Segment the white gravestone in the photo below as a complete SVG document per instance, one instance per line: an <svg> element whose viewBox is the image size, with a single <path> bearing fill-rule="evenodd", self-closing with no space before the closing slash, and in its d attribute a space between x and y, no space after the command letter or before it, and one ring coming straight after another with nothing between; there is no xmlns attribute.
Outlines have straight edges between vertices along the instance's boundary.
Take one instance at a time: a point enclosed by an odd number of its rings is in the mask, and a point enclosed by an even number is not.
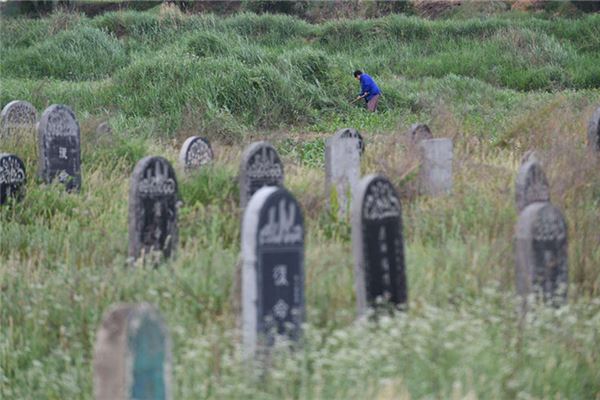
<svg viewBox="0 0 600 400"><path fill-rule="evenodd" d="M359 142L357 138L353 137L344 137L337 134L327 139L325 151L325 164L326 172L325 189L330 208L333 195L339 207L338 212L340 217L344 217L349 209L351 200L354 194L360 179L360 159Z"/></svg>
<svg viewBox="0 0 600 400"><path fill-rule="evenodd" d="M600 152L600 106L593 114L589 122L588 127L588 147L596 152Z"/></svg>
<svg viewBox="0 0 600 400"><path fill-rule="evenodd" d="M445 138L440 138L436 139L431 139L423 140L419 143L420 153L420 162L419 179L420 193L425 195L436 196L448 194L452 191L453 183L453 144L451 139Z"/></svg>
<svg viewBox="0 0 600 400"><path fill-rule="evenodd" d="M13 135L21 131L34 131L38 115L37 111L33 105L25 101L15 100L7 104L2 110L0 114L0 137Z"/></svg>
<svg viewBox="0 0 600 400"><path fill-rule="evenodd" d="M197 170L203 166L211 163L213 158L213 152L210 144L208 140L204 138L196 136L192 136L185 141L180 151L179 158L179 162L185 171Z"/></svg>

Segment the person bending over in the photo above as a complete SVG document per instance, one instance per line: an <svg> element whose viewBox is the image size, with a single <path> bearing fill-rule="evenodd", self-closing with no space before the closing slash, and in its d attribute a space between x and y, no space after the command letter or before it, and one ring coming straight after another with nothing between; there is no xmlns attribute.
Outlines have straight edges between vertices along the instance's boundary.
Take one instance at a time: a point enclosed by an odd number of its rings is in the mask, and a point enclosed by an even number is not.
<svg viewBox="0 0 600 400"><path fill-rule="evenodd" d="M365 99L368 111L375 112L381 92L374 80L367 74L359 70L354 71L354 76L360 83L361 88L361 92L356 99L357 100L361 99L361 98Z"/></svg>

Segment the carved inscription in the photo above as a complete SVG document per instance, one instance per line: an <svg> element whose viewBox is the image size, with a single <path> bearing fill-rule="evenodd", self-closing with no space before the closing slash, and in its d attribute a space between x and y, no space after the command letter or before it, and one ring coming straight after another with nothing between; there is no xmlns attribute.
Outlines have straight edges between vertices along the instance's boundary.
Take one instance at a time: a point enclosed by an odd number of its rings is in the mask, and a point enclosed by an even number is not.
<svg viewBox="0 0 600 400"><path fill-rule="evenodd" d="M20 101L16 100L9 103L5 106L0 114L0 136L5 135L10 135L16 131L26 129L33 129L37 120L37 110L29 103L25 101Z"/></svg>
<svg viewBox="0 0 600 400"><path fill-rule="evenodd" d="M26 182L26 173L24 163L16 156L9 154L0 154L0 205L4 204L10 198L15 198L20 199L24 191L24 187Z"/></svg>
<svg viewBox="0 0 600 400"><path fill-rule="evenodd" d="M244 153L242 163L240 169L240 195L242 208L244 207L256 191L264 186L283 186L284 176L283 165L275 149L268 142L256 142L248 147Z"/></svg>

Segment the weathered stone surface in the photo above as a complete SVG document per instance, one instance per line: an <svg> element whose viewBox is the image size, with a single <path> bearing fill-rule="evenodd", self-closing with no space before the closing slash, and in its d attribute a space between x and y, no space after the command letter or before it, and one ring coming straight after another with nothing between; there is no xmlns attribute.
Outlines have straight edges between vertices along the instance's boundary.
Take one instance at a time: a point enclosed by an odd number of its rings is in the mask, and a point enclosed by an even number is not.
<svg viewBox="0 0 600 400"><path fill-rule="evenodd" d="M80 129L79 124L72 110L64 105L52 105L44 111L38 125L39 169L39 175L46 183L50 183L55 179L64 184L68 191L77 191L81 188Z"/></svg>
<svg viewBox="0 0 600 400"><path fill-rule="evenodd" d="M146 157L138 162L131 177L129 199L129 255L135 259L147 255L155 256L158 254L168 258L175 252L178 238L177 215L178 187L175 171L167 160L161 157Z"/></svg>
<svg viewBox="0 0 600 400"><path fill-rule="evenodd" d="M361 157L365 150L366 146L362 136L356 129L352 128L343 128L335 132L336 133L332 136L337 138L342 139L354 138L358 140L358 145L359 153Z"/></svg>
<svg viewBox="0 0 600 400"><path fill-rule="evenodd" d="M527 206L520 214L516 229L515 251L516 263L516 282L519 295L526 296L533 293L556 306L566 302L568 279L567 236L567 225L562 213L549 202L536 202Z"/></svg>
<svg viewBox="0 0 600 400"><path fill-rule="evenodd" d="M11 135L23 130L34 130L38 115L37 111L33 105L25 101L16 100L8 103L2 110L0 114L0 137Z"/></svg>
<svg viewBox="0 0 600 400"><path fill-rule="evenodd" d="M253 143L246 148L242 156L239 175L240 193L240 203L242 210L256 191L264 186L273 186L284 187L284 168L278 154L273 146L265 140Z"/></svg>
<svg viewBox="0 0 600 400"><path fill-rule="evenodd" d="M96 134L101 135L108 135L112 134L112 129L109 123L107 122L103 122L99 124L96 129Z"/></svg>
<svg viewBox="0 0 600 400"><path fill-rule="evenodd" d="M542 164L541 159L538 153L534 150L527 150L523 155L520 162L521 166L528 162L529 161L537 161L541 166Z"/></svg>
<svg viewBox="0 0 600 400"><path fill-rule="evenodd" d="M301 326L305 317L304 282L304 226L301 208L295 199L285 188L271 187L260 188L252 197L245 210L242 227L242 328L244 352L250 357L274 344L276 334L283 335L292 340L298 340L301 335Z"/></svg>
<svg viewBox="0 0 600 400"><path fill-rule="evenodd" d="M14 198L20 200L24 194L26 181L26 171L25 166L21 159L12 154L0 153L0 205L5 204L10 198Z"/></svg>
<svg viewBox="0 0 600 400"><path fill-rule="evenodd" d="M424 124L417 123L412 125L409 131L408 135L413 144L417 144L423 140L433 139L433 136L428 125Z"/></svg>
<svg viewBox="0 0 600 400"><path fill-rule="evenodd" d="M407 300L407 285L406 281L401 203L397 193L390 181L382 175L370 175L361 179L357 192L357 196L352 208L352 244L355 262L355 280L357 299L357 306L359 315L364 315L368 308L386 304L397 305L405 304Z"/></svg>
<svg viewBox="0 0 600 400"><path fill-rule="evenodd" d="M453 144L451 139L445 138L423 140L419 143L421 163L419 173L419 179L420 193L425 195L436 196L447 194L452 191L453 183Z"/></svg>
<svg viewBox="0 0 600 400"><path fill-rule="evenodd" d="M326 140L325 157L326 178L325 182L326 192L330 208L332 197L337 201L339 217L345 216L354 193L360 179L360 162L359 143L357 138L349 137L346 138L336 134Z"/></svg>
<svg viewBox="0 0 600 400"><path fill-rule="evenodd" d="M589 148L595 151L600 152L600 106L593 114L589 122L588 127L588 144Z"/></svg>
<svg viewBox="0 0 600 400"><path fill-rule="evenodd" d="M550 190L547 178L539 162L535 160L530 160L521 165L517 177L515 191L517 210L520 212L528 205L535 202L545 202L550 201Z"/></svg>
<svg viewBox="0 0 600 400"><path fill-rule="evenodd" d="M213 158L213 152L210 144L208 140L204 138L196 136L192 136L185 141L180 151L179 158L180 165L187 171L197 170L202 166L206 165L212 162Z"/></svg>
<svg viewBox="0 0 600 400"><path fill-rule="evenodd" d="M114 307L105 314L102 324L97 334L94 352L94 396L96 400L137 400L141 399L168 400L172 398L171 389L171 347L169 334L159 313L152 305L144 303L137 305L124 304Z"/></svg>

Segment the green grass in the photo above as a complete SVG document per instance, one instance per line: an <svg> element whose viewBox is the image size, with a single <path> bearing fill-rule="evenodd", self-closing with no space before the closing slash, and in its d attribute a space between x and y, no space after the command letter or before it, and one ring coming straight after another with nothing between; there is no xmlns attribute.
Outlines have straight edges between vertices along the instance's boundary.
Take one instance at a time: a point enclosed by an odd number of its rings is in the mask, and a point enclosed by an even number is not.
<svg viewBox="0 0 600 400"><path fill-rule="evenodd" d="M600 397L600 214L600 179L595 161L585 152L586 122L600 102L600 15L569 19L510 14L483 19L459 17L433 21L399 15L369 20L337 20L315 25L287 16L240 14L221 19L212 15L192 16L166 10L114 12L91 18L59 12L43 19L3 19L0 24L0 106L14 99L30 100L40 111L54 102L72 105L82 126L82 192L68 195L58 186L43 186L35 177L37 150L33 132L20 139L1 139L2 150L18 154L26 163L29 176L24 202L0 208L0 398L5 399L91 399L93 343L103 314L113 303L146 301L158 305L173 337L174 398L330 399L463 398L507 399L548 398L591 399ZM234 273L239 258L240 212L236 177L243 145L259 139L270 139L284 160L287 186L302 204L307 231L306 258L307 327L302 350L292 354L280 348L270 368L251 368L243 362L236 322ZM383 172L394 182L402 197L410 304L408 312L369 323L356 321L349 223L327 209L324 188L324 144L327 137L343 127L356 127L367 140L361 173ZM540 153L551 184L551 200L566 214L569 230L569 306L561 310L539 308L521 320L514 285L513 234L516 217L513 186L519 159L531 147ZM177 171L182 205L179 214L180 240L177 257L156 268L127 268L127 202L129 178L136 162L146 155L162 155L175 164L184 138L199 134L211 139L216 158L213 166L191 175ZM428 123L436 137L453 137L455 146L453 195L431 199L415 196L415 156L401 137L414 122ZM350 72L359 67L374 76L384 93L375 115L348 104L359 89ZM98 137L94 129L102 121L110 121L113 136Z"/></svg>

